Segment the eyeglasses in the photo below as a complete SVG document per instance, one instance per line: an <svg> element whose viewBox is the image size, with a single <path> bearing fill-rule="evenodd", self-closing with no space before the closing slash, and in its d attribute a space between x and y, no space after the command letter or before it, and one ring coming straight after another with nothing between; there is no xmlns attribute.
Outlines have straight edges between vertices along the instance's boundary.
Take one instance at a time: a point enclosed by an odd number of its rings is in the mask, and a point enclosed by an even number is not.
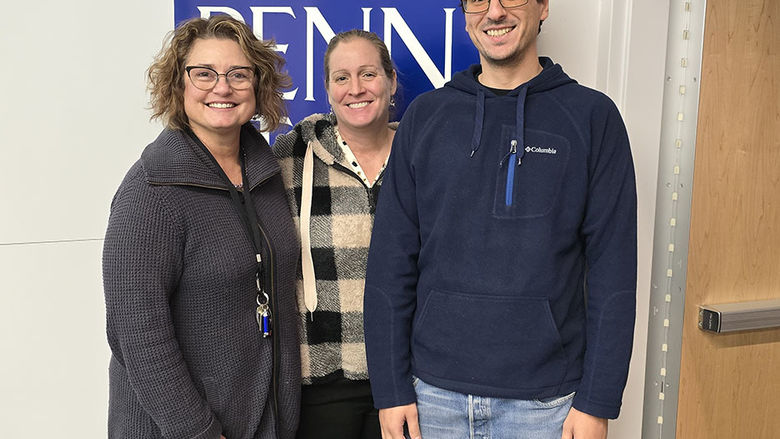
<svg viewBox="0 0 780 439"><path fill-rule="evenodd" d="M197 88L204 91L211 91L217 84L220 76L224 76L228 85L235 90L243 90L252 86L254 73L252 67L235 67L230 69L224 74L217 73L214 69L208 67L198 66L186 66L185 69L193 85Z"/></svg>
<svg viewBox="0 0 780 439"><path fill-rule="evenodd" d="M486 12L489 8L490 0L461 0L461 4L463 12L469 14L477 14ZM521 7L527 4L529 0L498 0L503 8L506 9Z"/></svg>

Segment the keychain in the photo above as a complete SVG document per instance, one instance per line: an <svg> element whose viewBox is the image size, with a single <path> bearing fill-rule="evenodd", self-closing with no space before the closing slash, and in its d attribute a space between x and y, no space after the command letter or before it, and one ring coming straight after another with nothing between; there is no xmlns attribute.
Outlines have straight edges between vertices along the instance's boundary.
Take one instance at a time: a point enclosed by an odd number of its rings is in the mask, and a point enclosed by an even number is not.
<svg viewBox="0 0 780 439"><path fill-rule="evenodd" d="M264 302L261 302L261 297L259 292L256 300L258 305L256 311L256 318L258 325L259 329L262 333L264 338L271 337L271 310L268 305L269 299L267 295L263 291L262 295L264 296Z"/></svg>

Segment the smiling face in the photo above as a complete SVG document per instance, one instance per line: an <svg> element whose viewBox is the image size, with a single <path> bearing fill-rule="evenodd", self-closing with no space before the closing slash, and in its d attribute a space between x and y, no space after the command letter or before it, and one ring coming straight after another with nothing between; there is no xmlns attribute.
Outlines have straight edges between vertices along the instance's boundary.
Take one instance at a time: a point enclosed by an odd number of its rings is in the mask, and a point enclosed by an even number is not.
<svg viewBox="0 0 780 439"><path fill-rule="evenodd" d="M193 131L204 143L209 144L209 139L231 138L239 134L241 126L252 118L256 110L256 100L253 86L243 90L234 90L228 84L224 76L220 75L215 87L208 91L201 90L195 87L185 72L184 110L188 118L190 127ZM194 42L185 64L189 66L202 66L209 67L221 74L235 67L253 67L236 41L226 39L210 38L212 39L199 39Z"/></svg>
<svg viewBox="0 0 780 439"><path fill-rule="evenodd" d="M369 127L386 127L389 119L390 98L396 92L396 76L388 77L383 68L378 50L372 43L362 38L354 38L339 43L330 53L329 64L329 75L327 79L327 90L329 102L335 115L340 129L361 129Z"/></svg>
<svg viewBox="0 0 780 439"><path fill-rule="evenodd" d="M536 42L540 21L547 18L549 10L548 0L531 0L523 6L509 9L503 8L498 0L491 0L487 11L483 13L471 14L465 14L466 28L473 43L480 54L481 63L497 66L510 65L531 59L537 63Z"/></svg>

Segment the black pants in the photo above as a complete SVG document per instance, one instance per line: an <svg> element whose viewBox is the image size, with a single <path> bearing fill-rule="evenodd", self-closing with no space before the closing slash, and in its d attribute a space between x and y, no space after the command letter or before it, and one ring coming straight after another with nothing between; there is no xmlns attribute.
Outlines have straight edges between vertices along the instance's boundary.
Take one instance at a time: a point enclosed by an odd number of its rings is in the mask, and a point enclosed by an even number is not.
<svg viewBox="0 0 780 439"><path fill-rule="evenodd" d="M300 422L297 439L380 439L381 435L377 410L373 407L373 402L368 381L348 381L344 380L333 384L303 386L302 391Z"/></svg>

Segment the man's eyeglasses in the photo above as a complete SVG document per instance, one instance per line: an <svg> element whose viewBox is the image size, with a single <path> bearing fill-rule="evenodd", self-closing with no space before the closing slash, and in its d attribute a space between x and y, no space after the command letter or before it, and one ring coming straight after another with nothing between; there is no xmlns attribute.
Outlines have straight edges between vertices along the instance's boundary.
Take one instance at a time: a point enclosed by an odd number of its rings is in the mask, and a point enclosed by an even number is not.
<svg viewBox="0 0 780 439"><path fill-rule="evenodd" d="M461 4L463 12L469 14L485 13L489 8L490 0L461 0ZM498 0L503 8L506 9L521 7L527 4L529 0Z"/></svg>
<svg viewBox="0 0 780 439"><path fill-rule="evenodd" d="M252 86L254 72L251 67L233 67L223 74L218 73L212 68L200 66L186 66L185 69L193 85L197 88L204 91L211 91L217 84L220 76L224 76L227 84L235 90L243 90Z"/></svg>

